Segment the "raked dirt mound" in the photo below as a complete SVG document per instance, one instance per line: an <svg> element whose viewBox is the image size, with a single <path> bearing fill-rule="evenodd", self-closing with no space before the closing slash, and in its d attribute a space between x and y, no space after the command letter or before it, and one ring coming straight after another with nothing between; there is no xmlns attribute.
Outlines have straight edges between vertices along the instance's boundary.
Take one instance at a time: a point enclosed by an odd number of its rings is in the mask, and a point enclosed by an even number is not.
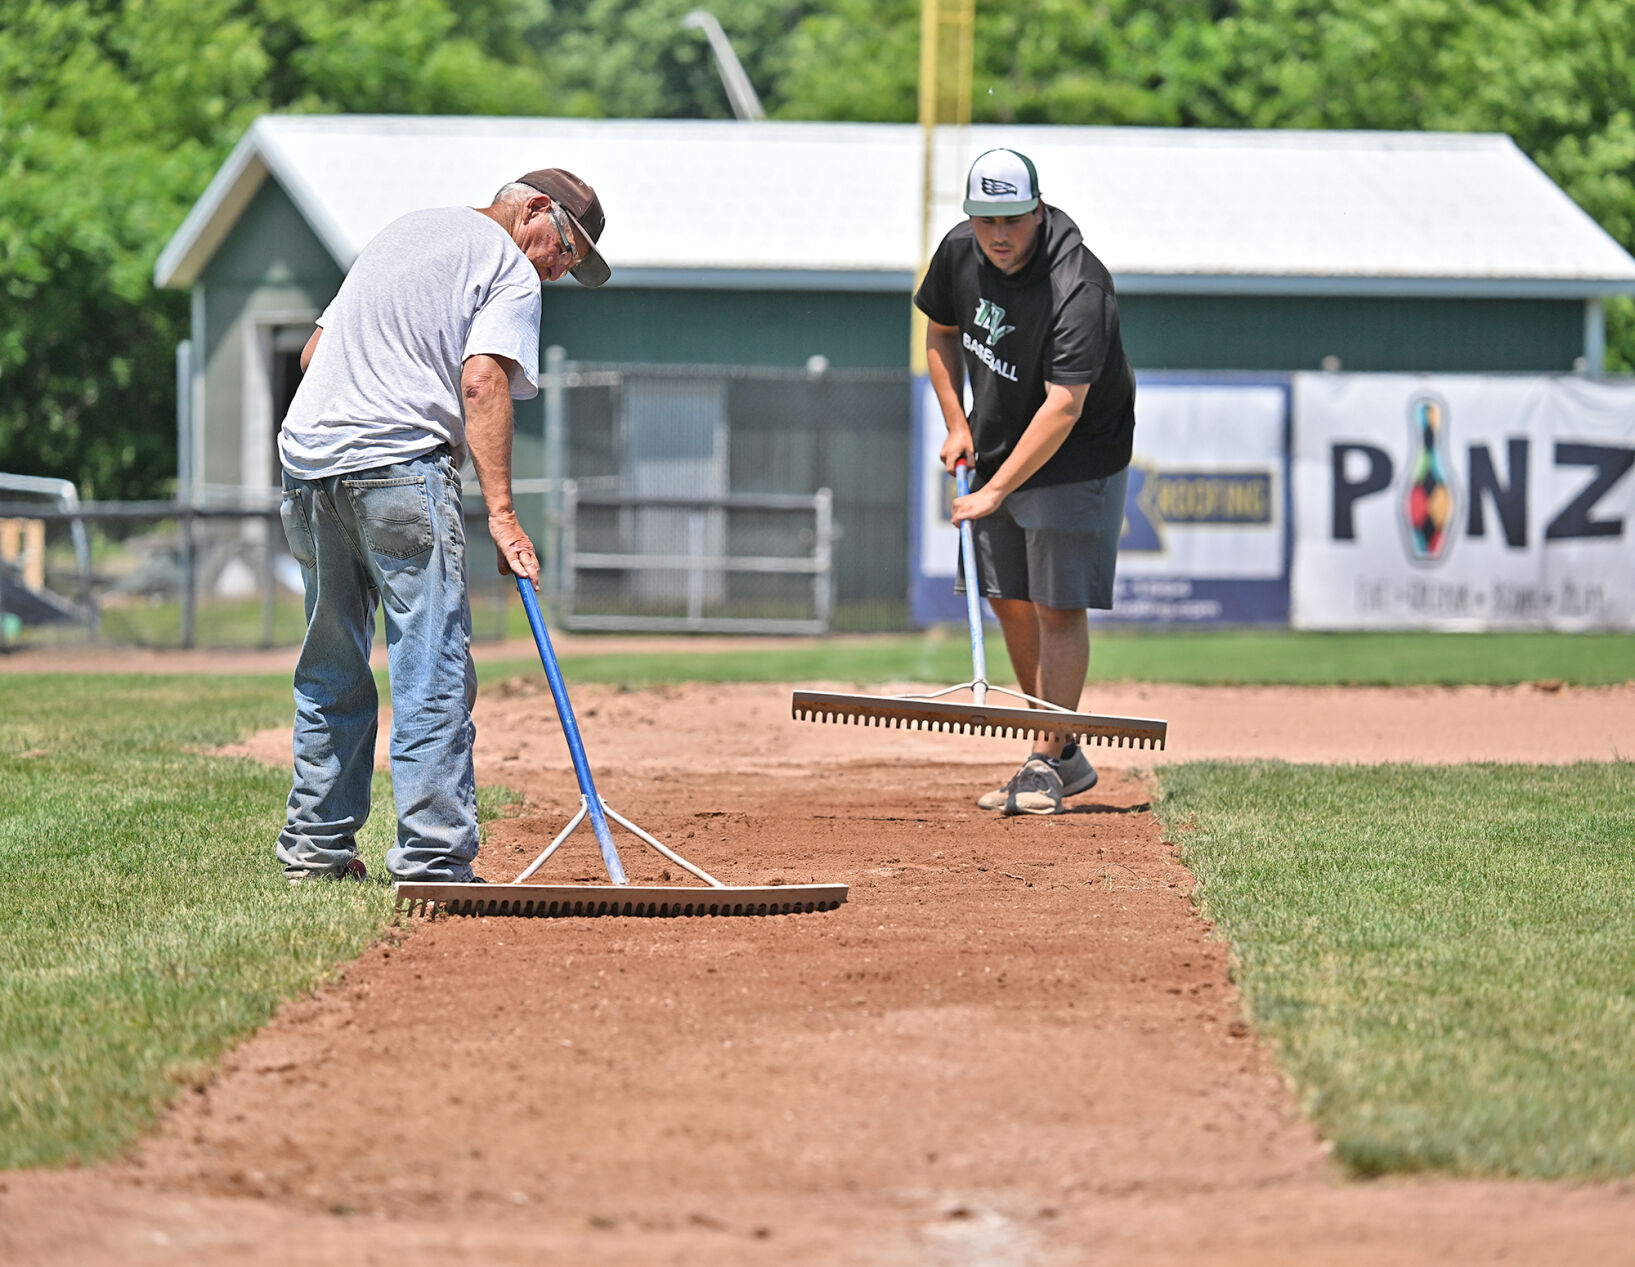
<svg viewBox="0 0 1635 1267"><path fill-rule="evenodd" d="M1267 758L1293 762L1558 763L1635 759L1635 687L1634 683L1609 688L1526 684L1511 687L1403 688L1201 687L1113 684L1087 690L1080 708L1101 714L1163 718L1170 724L1165 750L1095 747L1090 754L1098 767L1146 769L1165 761ZM966 767L971 780L1008 777L1024 748L1013 741L872 726L791 722L789 687L759 684L709 685L690 683L640 691L593 685L570 688L594 769L615 779L621 771L712 777L726 772L792 776L835 761L892 761ZM572 770L542 673L502 680L484 688L478 702L479 752L491 777L502 783L513 770ZM280 765L290 760L290 731L279 727L227 751ZM809 688L857 693L854 684L820 683ZM870 688L877 695L913 690L911 683ZM382 726L380 759L385 760L386 726Z"/></svg>

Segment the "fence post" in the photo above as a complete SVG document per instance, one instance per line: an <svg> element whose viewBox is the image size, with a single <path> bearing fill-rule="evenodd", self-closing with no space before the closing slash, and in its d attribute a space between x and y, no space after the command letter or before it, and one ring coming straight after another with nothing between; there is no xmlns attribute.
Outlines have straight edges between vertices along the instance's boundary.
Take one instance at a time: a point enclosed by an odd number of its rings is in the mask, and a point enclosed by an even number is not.
<svg viewBox="0 0 1635 1267"><path fill-rule="evenodd" d="M192 649L194 645L197 596L197 552L195 543L193 509L190 501L181 508L182 565L183 573L182 577L180 645L182 649Z"/></svg>
<svg viewBox="0 0 1635 1267"><path fill-rule="evenodd" d="M560 628L566 628L574 609L576 585L576 570L578 489L576 481L564 480L562 484L563 514L561 530L561 584L559 605L552 615Z"/></svg>
<svg viewBox="0 0 1635 1267"><path fill-rule="evenodd" d="M689 566L687 574L687 613L689 621L696 623L702 620L704 603L705 557L707 545L706 522L706 511L695 507L687 513Z"/></svg>
<svg viewBox="0 0 1635 1267"><path fill-rule="evenodd" d="M562 346L553 344L545 350L544 475L546 481L544 525L549 539L540 543L546 579L544 588L548 599L555 593L561 593L563 568L560 526L563 512L562 482L566 476L567 426L565 381L566 351Z"/></svg>
<svg viewBox="0 0 1635 1267"><path fill-rule="evenodd" d="M261 596L262 600L261 645L262 649L271 648L274 644L275 611L277 594L276 576L274 567L275 523L280 522L271 514L264 514L262 522L263 534L261 557Z"/></svg>
<svg viewBox="0 0 1635 1267"><path fill-rule="evenodd" d="M833 534L832 490L824 486L814 495L815 527L814 558L817 568L814 574L814 610L817 620L826 632L830 629L833 604L832 548Z"/></svg>

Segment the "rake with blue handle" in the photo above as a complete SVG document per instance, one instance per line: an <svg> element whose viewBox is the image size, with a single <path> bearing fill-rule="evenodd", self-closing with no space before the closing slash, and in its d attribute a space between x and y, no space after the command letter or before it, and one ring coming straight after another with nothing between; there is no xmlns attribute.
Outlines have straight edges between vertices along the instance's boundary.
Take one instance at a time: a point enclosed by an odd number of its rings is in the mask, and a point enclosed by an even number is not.
<svg viewBox="0 0 1635 1267"><path fill-rule="evenodd" d="M1168 724L1161 720L1076 713L1049 701L988 683L972 527L968 519L959 526L973 669L972 680L926 694L879 696L811 691L794 691L791 714L797 720L880 726L1028 738L1046 736L1111 746L1164 749ZM955 471L959 496L969 493L969 466L960 460ZM989 705L989 692L1022 702L1022 707ZM970 702L943 698L969 691Z"/></svg>
<svg viewBox="0 0 1635 1267"><path fill-rule="evenodd" d="M845 884L729 886L714 878L607 805L598 794L562 675L530 582L519 575L517 584L566 740L581 795L579 809L548 847L510 884L478 884L402 882L395 886L397 909L424 915L438 909L451 914L551 917L613 915L636 916L743 915L785 914L834 909L846 900L848 888ZM588 817L611 884L546 885L527 882ZM627 880L608 824L610 819L667 859L705 883L701 886L631 885Z"/></svg>

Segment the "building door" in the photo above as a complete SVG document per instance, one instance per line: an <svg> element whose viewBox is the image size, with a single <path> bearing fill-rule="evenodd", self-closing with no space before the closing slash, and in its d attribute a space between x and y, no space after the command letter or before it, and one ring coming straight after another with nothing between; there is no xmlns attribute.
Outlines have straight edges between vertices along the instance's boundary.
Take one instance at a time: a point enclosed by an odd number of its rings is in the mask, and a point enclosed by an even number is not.
<svg viewBox="0 0 1635 1267"><path fill-rule="evenodd" d="M272 320L261 319L246 330L246 341L240 486L246 490L263 490L281 485L281 464L276 447L280 428L301 379L299 356L314 327L310 318L286 317Z"/></svg>
<svg viewBox="0 0 1635 1267"><path fill-rule="evenodd" d="M302 377L300 355L311 332L311 327L275 327L271 355L272 445L272 472L275 483L282 465L277 446L281 427Z"/></svg>

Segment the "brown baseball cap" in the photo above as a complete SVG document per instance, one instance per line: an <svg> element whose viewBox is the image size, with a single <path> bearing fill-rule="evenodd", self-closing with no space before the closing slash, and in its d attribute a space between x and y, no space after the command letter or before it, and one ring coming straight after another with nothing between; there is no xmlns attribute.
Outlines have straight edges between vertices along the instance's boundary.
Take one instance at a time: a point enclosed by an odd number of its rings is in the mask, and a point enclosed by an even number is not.
<svg viewBox="0 0 1635 1267"><path fill-rule="evenodd" d="M547 195L568 214L579 242L585 251L584 258L570 271L577 281L586 287L599 287L609 279L612 272L595 245L605 226L605 217L601 203L594 189L571 172L561 169L552 168L536 170L518 178L518 183L525 184Z"/></svg>

